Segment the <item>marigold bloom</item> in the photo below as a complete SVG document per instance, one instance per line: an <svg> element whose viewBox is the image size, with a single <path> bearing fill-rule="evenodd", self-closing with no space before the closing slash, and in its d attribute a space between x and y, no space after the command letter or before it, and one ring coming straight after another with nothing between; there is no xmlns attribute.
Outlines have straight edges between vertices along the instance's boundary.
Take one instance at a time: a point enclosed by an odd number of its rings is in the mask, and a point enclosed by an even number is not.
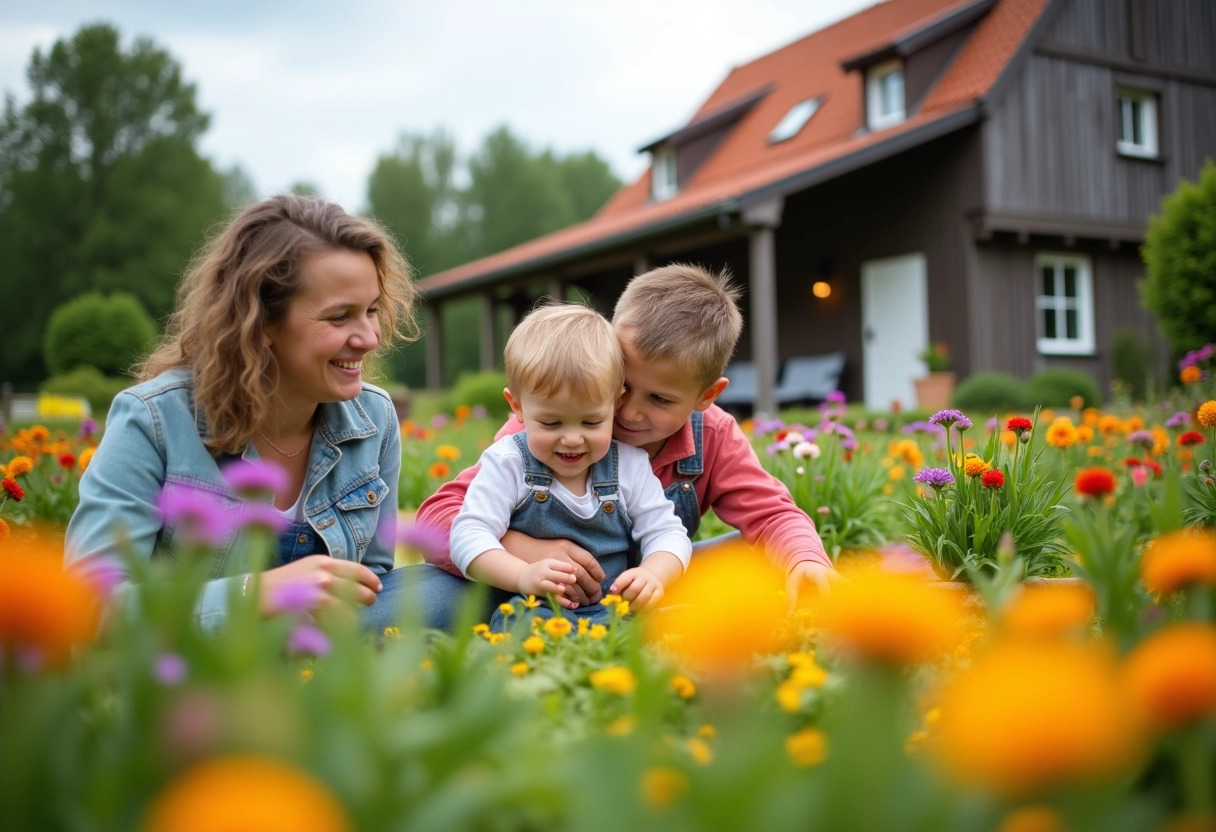
<svg viewBox="0 0 1216 832"><path fill-rule="evenodd" d="M78 459L77 464L82 474L87 469L95 453L96 448L90 447L82 451Z"/></svg>
<svg viewBox="0 0 1216 832"><path fill-rule="evenodd" d="M1005 483L1005 478L1003 472L997 469L993 469L984 472L981 479L981 486L994 489L1003 487Z"/></svg>
<svg viewBox="0 0 1216 832"><path fill-rule="evenodd" d="M971 666L947 682L941 694L942 721L938 727L936 748L941 765L958 781L1010 794L1018 794L1116 776L1136 762L1142 740L1121 687L1113 655L1095 646L1045 641L1019 641L999 645L976 658Z"/></svg>
<svg viewBox="0 0 1216 832"><path fill-rule="evenodd" d="M1186 622L1166 627L1145 639L1135 647L1126 660L1124 677L1131 697L1149 721L1158 728L1166 731L1181 728L1216 712L1216 627L1207 623Z"/></svg>
<svg viewBox="0 0 1216 832"><path fill-rule="evenodd" d="M1197 421L1200 426L1206 428L1211 428L1216 427L1216 400L1208 400L1201 405L1198 409L1197 416Z"/></svg>
<svg viewBox="0 0 1216 832"><path fill-rule="evenodd" d="M673 691L680 697L684 699L690 699L696 694L696 687L694 682L686 676L678 674L671 678L670 685Z"/></svg>
<svg viewBox="0 0 1216 832"><path fill-rule="evenodd" d="M596 624L591 626L587 634L590 639L597 640L601 640L606 637L608 631L606 626L601 624Z"/></svg>
<svg viewBox="0 0 1216 832"><path fill-rule="evenodd" d="M622 695L632 694L637 688L637 679L629 668L622 666L612 666L593 671L590 675L589 679L593 688L602 691Z"/></svg>
<svg viewBox="0 0 1216 832"><path fill-rule="evenodd" d="M1051 423L1045 434L1046 441L1052 446L1061 449L1070 447L1077 442L1077 434L1076 429L1072 422L1064 416Z"/></svg>
<svg viewBox="0 0 1216 832"><path fill-rule="evenodd" d="M971 453L965 454L963 466L966 476L973 478L981 476L990 467L986 461L977 454Z"/></svg>
<svg viewBox="0 0 1216 832"><path fill-rule="evenodd" d="M525 662L520 661L513 664L509 669L511 674L517 676L522 676L527 674L530 669L529 665Z"/></svg>
<svg viewBox="0 0 1216 832"><path fill-rule="evenodd" d="M690 789L689 781L683 773L676 769L668 767L660 767L647 770L643 774L640 786L643 801L651 810L664 811L682 798Z"/></svg>
<svg viewBox="0 0 1216 832"><path fill-rule="evenodd" d="M29 435L31 440L36 443L42 443L47 441L50 437L50 432L44 425L34 425L29 430Z"/></svg>
<svg viewBox="0 0 1216 832"><path fill-rule="evenodd" d="M5 653L20 651L56 667L66 661L74 647L92 642L99 624L102 603L97 588L82 574L63 570L62 561L62 541L58 545L31 544L32 553L14 554L0 557L0 661Z"/></svg>
<svg viewBox="0 0 1216 832"><path fill-rule="evenodd" d="M820 764L827 758L827 738L819 729L809 727L787 737L785 744L786 752L793 764L800 767L808 767Z"/></svg>
<svg viewBox="0 0 1216 832"><path fill-rule="evenodd" d="M1141 577L1148 590L1157 596L1167 596L1192 584L1216 585L1216 537L1209 532L1192 529L1166 535L1151 541L1145 549L1141 559L1140 568Z"/></svg>
<svg viewBox="0 0 1216 832"><path fill-rule="evenodd" d="M34 465L33 460L27 456L16 456L7 464L5 472L6 476L14 478L24 475L33 469Z"/></svg>
<svg viewBox="0 0 1216 832"><path fill-rule="evenodd" d="M11 530L6 521L0 518L0 543L7 541L11 534Z"/></svg>
<svg viewBox="0 0 1216 832"><path fill-rule="evenodd" d="M569 620L564 617L557 616L548 619L543 626L544 631L553 638L563 638L569 634L572 630L573 626Z"/></svg>
<svg viewBox="0 0 1216 832"><path fill-rule="evenodd" d="M1098 498L1114 492L1116 488L1116 480L1114 475L1109 469L1102 467L1092 467L1079 471L1075 479L1074 486L1078 493L1089 497Z"/></svg>
<svg viewBox="0 0 1216 832"><path fill-rule="evenodd" d="M428 471L429 476L440 479L449 476L451 472L450 466L442 462L436 462L429 466Z"/></svg>
<svg viewBox="0 0 1216 832"><path fill-rule="evenodd" d="M1199 381L1202 377L1202 372L1198 366L1190 365L1181 369L1179 374L1180 382L1184 384L1191 384Z"/></svg>
<svg viewBox="0 0 1216 832"><path fill-rule="evenodd" d="M1006 424L1005 429L1013 432L1018 436L1025 432L1033 429L1033 423L1031 419L1024 417L1011 417Z"/></svg>
<svg viewBox="0 0 1216 832"><path fill-rule="evenodd" d="M17 502L22 501L25 496L25 492L15 479L11 477L5 477L0 483L7 496Z"/></svg>
<svg viewBox="0 0 1216 832"><path fill-rule="evenodd" d="M459 421L464 421L470 418L472 414L472 409L469 405L461 404L454 409L454 418Z"/></svg>
<svg viewBox="0 0 1216 832"><path fill-rule="evenodd" d="M698 737L693 737L688 740L686 746L694 762L702 766L706 766L712 763L714 757L713 752L709 745L704 738Z"/></svg>
<svg viewBox="0 0 1216 832"><path fill-rule="evenodd" d="M533 635L529 637L522 642L522 646L525 651L532 654L538 654L544 650L545 642L538 636Z"/></svg>
<svg viewBox="0 0 1216 832"><path fill-rule="evenodd" d="M954 593L932 585L920 577L867 566L849 575L850 580L839 582L829 594L819 599L815 612L816 624L830 641L851 653L871 660L899 665L928 661L953 649L963 636L965 620L959 597Z"/></svg>
<svg viewBox="0 0 1216 832"><path fill-rule="evenodd" d="M183 773L156 798L146 817L142 832L236 832L249 829L273 832L347 832L353 828L344 808L325 784L309 774L275 759L254 755L231 755L204 761Z"/></svg>
<svg viewBox="0 0 1216 832"><path fill-rule="evenodd" d="M1039 638L1053 638L1082 632L1092 619L1095 609L1095 600L1092 588L1087 583L1071 584L1024 585L1001 611L1000 618L1002 626L1007 634L1024 637Z"/></svg>
<svg viewBox="0 0 1216 832"><path fill-rule="evenodd" d="M438 446L435 450L438 457L443 460L450 461L455 461L461 456L461 452L458 447L448 444Z"/></svg>
<svg viewBox="0 0 1216 832"><path fill-rule="evenodd" d="M785 617L785 606L779 595L783 585L782 576L762 557L743 544L730 544L698 555L698 565L673 586L666 599L668 605L648 617L645 622L649 636L655 641L668 644L681 660L682 666L711 675L729 676L750 670L754 655L776 652L782 643L781 626Z"/></svg>

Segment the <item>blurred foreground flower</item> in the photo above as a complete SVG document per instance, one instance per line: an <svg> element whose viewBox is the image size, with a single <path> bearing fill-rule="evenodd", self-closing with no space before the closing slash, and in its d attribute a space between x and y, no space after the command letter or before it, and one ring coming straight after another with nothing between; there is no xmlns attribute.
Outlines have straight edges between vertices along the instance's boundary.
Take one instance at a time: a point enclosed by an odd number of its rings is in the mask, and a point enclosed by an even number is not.
<svg viewBox="0 0 1216 832"><path fill-rule="evenodd" d="M15 659L25 669L34 669L45 664L57 666L65 662L74 647L92 642L97 632L102 604L98 588L83 575L65 571L62 566L62 545L31 550L25 547L20 552L0 555L0 667Z"/></svg>
<svg viewBox="0 0 1216 832"><path fill-rule="evenodd" d="M1119 776L1138 761L1143 733L1121 687L1113 655L1102 647L1052 642L1017 641L1000 644L978 657L970 667L946 682L940 699L942 713L936 749L942 766L957 782L1007 794L1022 794Z"/></svg>
<svg viewBox="0 0 1216 832"><path fill-rule="evenodd" d="M310 775L276 759L250 755L234 755L209 760L189 769L156 798L147 816L143 832L307 832L349 832L352 826L344 808L324 784Z"/></svg>
<svg viewBox="0 0 1216 832"><path fill-rule="evenodd" d="M666 606L645 619L650 638L667 645L688 669L721 678L741 676L750 669L754 656L779 651L782 638L781 626L785 618L785 604L781 596L783 579L767 560L744 544L734 543L698 555L695 567L674 584L665 599Z"/></svg>
<svg viewBox="0 0 1216 832"><path fill-rule="evenodd" d="M1148 590L1157 596L1167 596L1192 584L1216 585L1216 535L1206 531L1192 529L1163 536L1148 543L1141 560L1141 576Z"/></svg>
<svg viewBox="0 0 1216 832"><path fill-rule="evenodd" d="M1216 627L1205 623L1183 623L1167 627L1143 640L1130 654L1125 665L1125 677L1129 693L1146 718L1158 729L1170 730L1187 726L1209 715L1216 714Z"/></svg>
<svg viewBox="0 0 1216 832"><path fill-rule="evenodd" d="M1094 615L1096 601L1092 587L1079 581L1069 584L1023 585L1001 611L1000 622L1007 635L1034 638L1056 638L1082 634Z"/></svg>

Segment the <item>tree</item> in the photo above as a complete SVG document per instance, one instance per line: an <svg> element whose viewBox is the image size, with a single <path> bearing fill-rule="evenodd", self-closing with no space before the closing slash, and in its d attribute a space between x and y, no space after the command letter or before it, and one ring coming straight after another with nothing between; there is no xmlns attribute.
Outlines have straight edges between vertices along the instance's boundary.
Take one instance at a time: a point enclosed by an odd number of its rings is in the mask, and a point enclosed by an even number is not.
<svg viewBox="0 0 1216 832"><path fill-rule="evenodd" d="M7 320L5 348L0 354L0 376L27 386L46 374L40 348L53 305L89 289L130 292L159 317L170 309L178 276L210 225L225 212L225 194L231 183L194 149L209 120L195 105L195 87L183 79L178 62L147 39L137 39L129 49L122 48L118 32L108 24L83 27L71 39L58 41L45 53L35 49L27 71L33 99L20 108L8 94L0 127L0 291L8 308L21 311Z"/></svg>
<svg viewBox="0 0 1216 832"><path fill-rule="evenodd" d="M62 374L81 366L93 366L107 376L122 376L127 374L134 363L146 351L157 334L156 324L136 298L128 293L118 292L106 296L98 292L87 292L56 308L50 318L45 337L45 354L48 367L52 373Z"/></svg>
<svg viewBox="0 0 1216 832"><path fill-rule="evenodd" d="M1144 305L1156 315L1159 328L1177 356L1216 341L1216 165L1209 160L1200 171L1197 183L1182 181L1176 190L1163 200L1161 213L1151 219L1141 252L1149 274L1140 284Z"/></svg>

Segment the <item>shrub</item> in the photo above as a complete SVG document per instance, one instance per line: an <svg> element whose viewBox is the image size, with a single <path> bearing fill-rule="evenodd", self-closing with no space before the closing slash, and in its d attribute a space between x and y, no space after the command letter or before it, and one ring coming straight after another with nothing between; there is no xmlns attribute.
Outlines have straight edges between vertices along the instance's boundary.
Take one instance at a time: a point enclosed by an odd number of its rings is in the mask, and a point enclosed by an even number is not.
<svg viewBox="0 0 1216 832"><path fill-rule="evenodd" d="M40 392L57 395L84 397L90 404L94 417L99 419L105 416L114 397L133 383L130 379L123 377L107 377L96 367L89 365L80 365L69 371L51 377L40 385Z"/></svg>
<svg viewBox="0 0 1216 832"><path fill-rule="evenodd" d="M1102 397L1097 384L1089 375L1079 370L1067 368L1057 368L1043 371L1033 376L1025 385L1031 400L1030 405L1058 408L1070 406L1073 396L1079 396L1084 400L1083 407L1097 406L1102 403Z"/></svg>
<svg viewBox="0 0 1216 832"><path fill-rule="evenodd" d="M131 366L149 346L158 333L156 324L137 298L129 293L116 292L108 296L94 291L79 296L56 308L50 317L44 343L45 356L48 368L54 374L65 373L80 365L91 365L107 376L126 374Z"/></svg>
<svg viewBox="0 0 1216 832"><path fill-rule="evenodd" d="M1209 161L1200 171L1197 183L1182 181L1174 192L1163 200L1161 213L1151 218L1141 253L1149 274L1139 283L1145 306L1157 316L1158 325L1177 356L1216 339L1216 165Z"/></svg>
<svg viewBox="0 0 1216 832"><path fill-rule="evenodd" d="M480 405L485 408L490 418L504 420L510 413L510 407L505 400L502 392L507 383L505 373L498 371L461 374L453 388L449 392L445 400L445 408L450 414L460 405L467 405L473 407Z"/></svg>
<svg viewBox="0 0 1216 832"><path fill-rule="evenodd" d="M1144 401L1152 380L1152 374L1149 366L1146 348L1141 337L1134 329L1120 329L1114 335L1111 351L1111 364L1114 378L1133 401Z"/></svg>
<svg viewBox="0 0 1216 832"><path fill-rule="evenodd" d="M1025 410L1030 409L1031 403L1024 382L1011 374L993 371L985 371L972 374L962 381L955 390L952 400L952 405L959 408L983 412L994 411Z"/></svg>

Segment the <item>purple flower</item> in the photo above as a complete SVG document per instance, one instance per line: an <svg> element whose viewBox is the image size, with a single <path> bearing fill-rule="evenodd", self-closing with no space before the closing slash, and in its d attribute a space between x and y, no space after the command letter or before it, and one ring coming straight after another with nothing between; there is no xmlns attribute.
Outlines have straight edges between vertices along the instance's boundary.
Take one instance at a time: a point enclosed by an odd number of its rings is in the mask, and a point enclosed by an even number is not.
<svg viewBox="0 0 1216 832"><path fill-rule="evenodd" d="M471 412L471 416L476 419L483 419L487 417L488 411L484 405L477 404L472 407Z"/></svg>
<svg viewBox="0 0 1216 832"><path fill-rule="evenodd" d="M332 647L327 635L315 625L308 623L300 623L293 630L288 639L287 650L292 655L310 655L320 657L327 655Z"/></svg>
<svg viewBox="0 0 1216 832"><path fill-rule="evenodd" d="M987 420L986 426L986 430L990 432L998 429L1000 424L999 419L995 416Z"/></svg>
<svg viewBox="0 0 1216 832"><path fill-rule="evenodd" d="M937 412L930 417L928 421L933 424L939 424L947 427L954 425L958 431L963 431L970 428L974 423L960 411L956 409L945 409Z"/></svg>
<svg viewBox="0 0 1216 832"><path fill-rule="evenodd" d="M778 452L788 450L790 449L790 443L786 440L782 440L771 444L766 448L766 454L771 457L777 454Z"/></svg>
<svg viewBox="0 0 1216 832"><path fill-rule="evenodd" d="M153 676L162 684L166 686L175 686L180 684L185 680L187 672L187 665L183 657L175 653L166 652L159 655L156 659L153 666Z"/></svg>
<svg viewBox="0 0 1216 832"><path fill-rule="evenodd" d="M268 493L275 495L285 491L289 487L290 481L289 475L283 467L271 461L239 459L225 465L221 472L226 482L238 493L246 497L258 498Z"/></svg>
<svg viewBox="0 0 1216 832"><path fill-rule="evenodd" d="M1190 415L1184 411L1178 411L1168 418L1165 423L1166 427L1171 428L1183 427L1190 423Z"/></svg>
<svg viewBox="0 0 1216 832"><path fill-rule="evenodd" d="M757 435L762 435L776 432L785 428L785 424L782 420L757 417L754 424L754 430Z"/></svg>
<svg viewBox="0 0 1216 832"><path fill-rule="evenodd" d="M184 542L217 546L223 544L234 525L234 512L225 510L218 495L192 486L168 483L157 497L156 503L164 525L178 527L177 536Z"/></svg>
<svg viewBox="0 0 1216 832"><path fill-rule="evenodd" d="M874 431L884 432L889 428L889 421L884 417L878 417L874 419L873 426Z"/></svg>
<svg viewBox="0 0 1216 832"><path fill-rule="evenodd" d="M930 486L939 491L946 486L954 484L955 481L953 476L948 470L940 468L926 468L913 477L914 482L925 484Z"/></svg>
<svg viewBox="0 0 1216 832"><path fill-rule="evenodd" d="M939 435L944 435L946 429L941 425L924 421L914 421L900 428L902 433L911 435L918 432L922 432Z"/></svg>
<svg viewBox="0 0 1216 832"><path fill-rule="evenodd" d="M846 400L846 395L841 391L838 390L830 392L827 396L826 401L835 404L845 404Z"/></svg>
<svg viewBox="0 0 1216 832"><path fill-rule="evenodd" d="M856 439L850 436L841 441L841 448L845 450L855 450L860 446Z"/></svg>
<svg viewBox="0 0 1216 832"><path fill-rule="evenodd" d="M425 523L414 523L403 527L397 531L396 542L399 545L413 548L436 557L446 551L449 546L449 536L446 531L436 526Z"/></svg>
<svg viewBox="0 0 1216 832"><path fill-rule="evenodd" d="M241 527L260 527L268 530L275 534L281 534L290 526L290 522L286 516L269 503L255 502L248 502L242 506L237 519L237 525Z"/></svg>
<svg viewBox="0 0 1216 832"><path fill-rule="evenodd" d="M80 429L80 434L82 438L87 439L97 432L98 424L93 418L87 418L82 421Z"/></svg>
<svg viewBox="0 0 1216 832"><path fill-rule="evenodd" d="M1156 439L1150 431L1141 429L1133 431L1127 435L1127 442L1147 448L1152 448L1156 443Z"/></svg>
<svg viewBox="0 0 1216 832"><path fill-rule="evenodd" d="M448 415L441 413L436 413L431 420L431 427L437 430L444 428L448 422Z"/></svg>
<svg viewBox="0 0 1216 832"><path fill-rule="evenodd" d="M93 557L79 563L77 567L80 573L96 590L102 597L109 598L116 586L127 579L127 573L121 562L116 558L106 555L98 557Z"/></svg>
<svg viewBox="0 0 1216 832"><path fill-rule="evenodd" d="M292 580L279 585L273 588L268 597L268 602L271 608L281 613L302 614L309 612L321 601L325 593L322 588L312 583L302 580Z"/></svg>

